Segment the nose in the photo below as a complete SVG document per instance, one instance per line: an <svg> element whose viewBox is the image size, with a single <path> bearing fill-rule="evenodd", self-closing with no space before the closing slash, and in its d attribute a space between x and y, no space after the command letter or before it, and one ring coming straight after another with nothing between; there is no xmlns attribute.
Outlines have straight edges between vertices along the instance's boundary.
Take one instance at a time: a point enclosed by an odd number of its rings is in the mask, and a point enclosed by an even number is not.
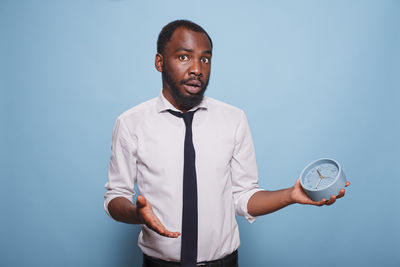
<svg viewBox="0 0 400 267"><path fill-rule="evenodd" d="M193 60L191 65L190 66L189 71L189 75L202 76L202 71L201 64L200 60L196 59L194 60Z"/></svg>

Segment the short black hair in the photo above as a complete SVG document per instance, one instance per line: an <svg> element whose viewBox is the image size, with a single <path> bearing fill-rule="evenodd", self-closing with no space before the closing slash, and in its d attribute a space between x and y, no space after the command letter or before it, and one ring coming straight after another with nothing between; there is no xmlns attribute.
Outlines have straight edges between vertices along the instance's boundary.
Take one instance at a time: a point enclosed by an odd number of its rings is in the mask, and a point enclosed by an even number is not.
<svg viewBox="0 0 400 267"><path fill-rule="evenodd" d="M176 20L171 22L164 26L159 34L157 42L157 52L163 55L165 47L170 40L173 34L177 28L182 27L197 32L201 32L205 34L208 38L211 44L211 50L213 46L212 40L208 34L202 27L195 23L191 21L187 20Z"/></svg>

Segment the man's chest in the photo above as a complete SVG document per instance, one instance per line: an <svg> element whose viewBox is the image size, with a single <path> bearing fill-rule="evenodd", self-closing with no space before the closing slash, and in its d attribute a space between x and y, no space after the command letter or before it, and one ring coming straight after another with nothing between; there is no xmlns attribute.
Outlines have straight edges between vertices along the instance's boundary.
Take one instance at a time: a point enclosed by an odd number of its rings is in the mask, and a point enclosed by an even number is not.
<svg viewBox="0 0 400 267"><path fill-rule="evenodd" d="M151 124L149 123L140 128L137 134L137 156L139 164L161 168L167 168L183 165L185 132L186 130L183 121L172 123L168 121ZM210 167L217 168L226 167L230 162L235 144L235 126L228 123L217 123L211 120L194 121L192 128L193 136L193 141L196 157L196 165L201 165L205 164Z"/></svg>

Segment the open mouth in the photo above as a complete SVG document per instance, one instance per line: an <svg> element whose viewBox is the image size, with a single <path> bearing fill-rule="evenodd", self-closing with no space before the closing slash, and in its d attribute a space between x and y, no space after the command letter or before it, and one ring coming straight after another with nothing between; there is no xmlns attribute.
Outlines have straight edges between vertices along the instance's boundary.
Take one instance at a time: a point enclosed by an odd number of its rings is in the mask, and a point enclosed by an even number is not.
<svg viewBox="0 0 400 267"><path fill-rule="evenodd" d="M191 94L195 94L202 90L201 84L202 86L201 81L197 80L192 80L183 84L186 91Z"/></svg>

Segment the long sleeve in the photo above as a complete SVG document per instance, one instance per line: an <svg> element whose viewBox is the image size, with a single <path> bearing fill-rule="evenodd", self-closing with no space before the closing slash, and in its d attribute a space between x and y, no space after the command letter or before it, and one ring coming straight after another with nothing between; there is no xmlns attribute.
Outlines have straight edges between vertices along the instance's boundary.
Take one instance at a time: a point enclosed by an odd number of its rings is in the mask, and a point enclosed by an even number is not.
<svg viewBox="0 0 400 267"><path fill-rule="evenodd" d="M257 192L262 190L258 188L258 175L255 152L253 143L247 119L244 113L242 111L240 122L237 128L235 138L235 147L233 153L233 157L231 161L231 169L233 192L235 211L238 215L244 216L249 222L254 222L255 218L248 213L247 204L251 196Z"/></svg>
<svg viewBox="0 0 400 267"><path fill-rule="evenodd" d="M108 181L104 187L108 190L105 194L104 208L109 216L108 205L111 200L117 197L124 197L131 201L134 194L135 194L134 185L136 179L137 167L137 146L135 141L124 122L122 118L118 118L115 123L112 136L111 155L108 172Z"/></svg>

